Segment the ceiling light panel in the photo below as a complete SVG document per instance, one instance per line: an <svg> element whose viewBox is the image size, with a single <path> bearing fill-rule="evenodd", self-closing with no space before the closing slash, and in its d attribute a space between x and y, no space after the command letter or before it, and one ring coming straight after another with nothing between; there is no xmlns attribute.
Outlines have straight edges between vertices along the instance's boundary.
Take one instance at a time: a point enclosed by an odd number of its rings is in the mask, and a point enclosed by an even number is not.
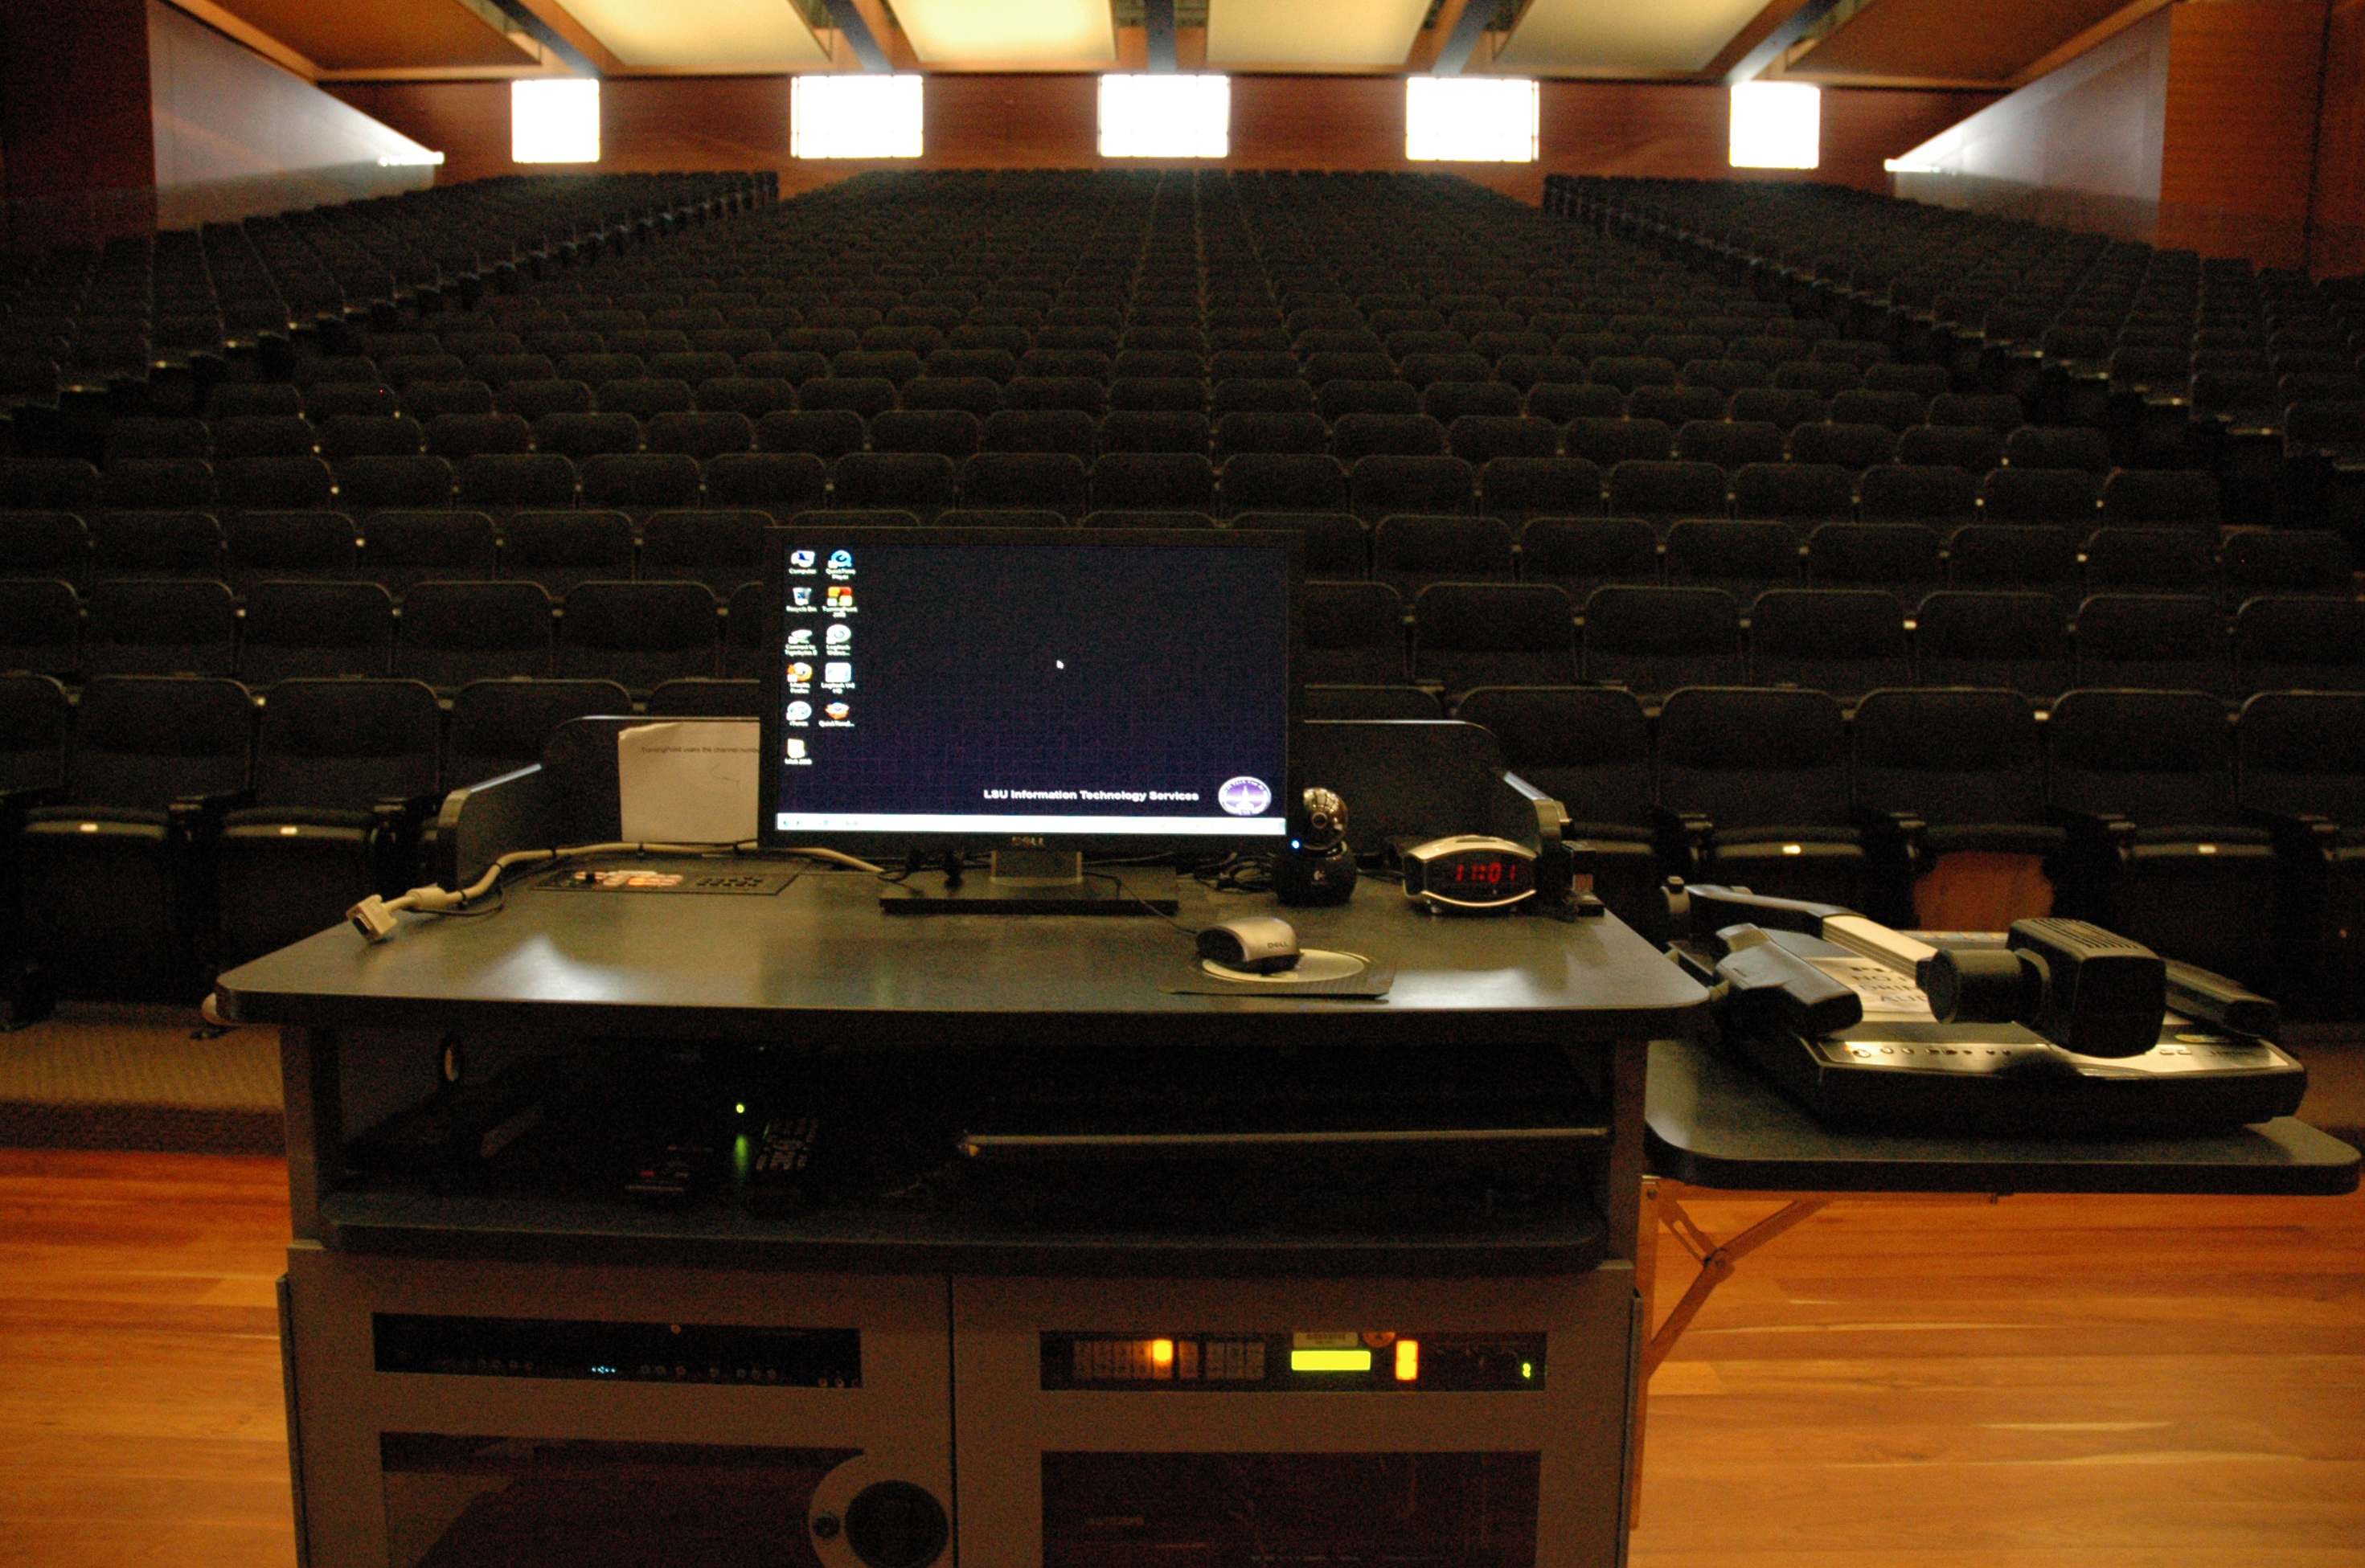
<svg viewBox="0 0 2365 1568"><path fill-rule="evenodd" d="M1115 26L1108 0L897 0L893 11L918 58L925 63L957 66L977 64L1109 63L1116 58Z"/></svg>
<svg viewBox="0 0 2365 1568"><path fill-rule="evenodd" d="M1764 8L1764 0L1653 0L1647 5L1630 0L1533 0L1496 62L1506 69L1691 73L1701 70Z"/></svg>
<svg viewBox="0 0 2365 1568"><path fill-rule="evenodd" d="M1099 82L1099 151L1103 158L1153 157L1223 159L1228 155L1229 78L1222 74L1194 73L1101 75Z"/></svg>
<svg viewBox="0 0 2365 1568"><path fill-rule="evenodd" d="M600 83L593 79L521 79L511 82L512 162L523 164L597 162L600 156Z"/></svg>
<svg viewBox="0 0 2365 1568"><path fill-rule="evenodd" d="M1402 66L1429 7L1429 0L1209 0L1206 61L1212 65Z"/></svg>
<svg viewBox="0 0 2365 1568"><path fill-rule="evenodd" d="M925 87L921 74L846 73L797 75L791 78L791 156L800 159L853 159L918 158L924 153Z"/></svg>
<svg viewBox="0 0 2365 1568"><path fill-rule="evenodd" d="M621 61L634 66L697 66L745 69L826 65L829 57L789 0L566 0L566 9Z"/></svg>
<svg viewBox="0 0 2365 1568"><path fill-rule="evenodd" d="M1416 75L1407 79L1407 161L1497 162L1534 162L1538 159L1539 93L1534 80L1480 76L1444 77Z"/></svg>
<svg viewBox="0 0 2365 1568"><path fill-rule="evenodd" d="M1820 163L1820 88L1803 84L1754 82L1734 85L1731 90L1729 162L1734 168L1815 169Z"/></svg>

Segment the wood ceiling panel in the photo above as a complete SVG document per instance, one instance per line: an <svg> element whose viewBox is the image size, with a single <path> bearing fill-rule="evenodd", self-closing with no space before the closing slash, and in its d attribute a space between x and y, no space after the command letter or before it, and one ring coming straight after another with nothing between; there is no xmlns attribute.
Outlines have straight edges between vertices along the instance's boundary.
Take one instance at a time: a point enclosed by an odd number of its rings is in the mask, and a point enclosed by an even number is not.
<svg viewBox="0 0 2365 1568"><path fill-rule="evenodd" d="M401 69L444 66L522 66L534 61L474 9L455 0L219 0L222 8L288 46L323 70Z"/></svg>
<svg viewBox="0 0 2365 1568"><path fill-rule="evenodd" d="M624 63L636 66L702 66L740 70L826 65L829 57L800 14L785 0L566 0L567 9Z"/></svg>
<svg viewBox="0 0 2365 1568"><path fill-rule="evenodd" d="M1115 61L1115 26L1106 0L902 0L892 8L921 62L931 65L1103 64Z"/></svg>
<svg viewBox="0 0 2365 1568"><path fill-rule="evenodd" d="M1211 0L1207 18L1207 60L1210 65L1377 66L1401 68L1429 6L1429 0Z"/></svg>
<svg viewBox="0 0 2365 1568"><path fill-rule="evenodd" d="M1691 73L1701 70L1765 8L1765 0L1533 0L1495 60L1499 68L1548 72Z"/></svg>
<svg viewBox="0 0 2365 1568"><path fill-rule="evenodd" d="M2128 0L1876 0L1793 63L1788 74L1842 84L1852 78L1933 79L2002 83L2067 41L2124 9Z"/></svg>

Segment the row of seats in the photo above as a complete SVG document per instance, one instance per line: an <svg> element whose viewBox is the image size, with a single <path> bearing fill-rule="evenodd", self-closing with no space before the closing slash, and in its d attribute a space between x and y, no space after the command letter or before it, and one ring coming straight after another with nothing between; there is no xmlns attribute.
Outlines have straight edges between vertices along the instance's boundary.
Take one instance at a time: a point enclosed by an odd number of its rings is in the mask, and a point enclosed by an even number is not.
<svg viewBox="0 0 2365 1568"><path fill-rule="evenodd" d="M1106 412L930 406L805 409L804 413L856 413L873 449L965 452L1057 437L1073 441L1074 421L1044 414L1082 413L1092 426L1082 450L1138 450L1146 438L1163 450L1329 452L1349 459L1370 453L1554 455L1564 450L1593 456L1592 443L1609 439L1614 456L1696 456L1732 468L1747 462L1831 461L1856 470L1890 462L1945 464L1981 472L2002 466L2079 468L2106 476L2113 465L2098 431L2020 426L2001 438L1985 425L1908 424L1901 430L1865 420L1825 419L1818 407L1799 421L1725 418L1721 398L1705 418L1670 408L1671 420L1639 412L1523 414L1516 390L1503 384L1432 387L1427 400L1322 415L1300 383L1293 406L1231 409L1212 417L1195 409L1123 409ZM396 412L219 416L211 420L122 419L109 424L100 462L277 456L462 455L539 447L577 456L646 449L706 456L780 445L779 435L800 428L784 398L779 408L638 410L581 409L431 413L424 420ZM1440 392L1472 394L1449 402Z"/></svg>
<svg viewBox="0 0 2365 1568"><path fill-rule="evenodd" d="M1623 691L1530 687L1481 689L1463 697L1457 713L1496 733L1513 768L1565 806L1612 908L1648 931L1659 924L1654 887L1666 873L1866 909L1900 925L1916 924L1913 884L1950 855L1970 852L2041 859L2058 912L2090 918L2163 951L2292 995L2324 984L2337 958L2353 984L2362 946L2346 921L2328 918L2326 881L2347 879L2353 847L2365 834L2365 696L2306 692L2259 693L2232 716L2213 696L2175 690L2079 689L2060 697L2041 723L2026 699L2011 691L1963 688L1873 692L1848 713L1815 691L1691 688L1674 692L1653 716ZM2001 918L2046 912L2039 905L1999 910Z"/></svg>
<svg viewBox="0 0 2365 1568"><path fill-rule="evenodd" d="M251 587L241 603L223 583L198 579L108 579L93 585L85 600L62 582L0 581L0 669L22 669L70 678L125 674L233 676L259 685L308 677L397 675L448 690L478 679L520 676L599 678L643 694L671 678L756 678L773 662L759 643L765 610L762 585L744 584L724 605L704 583L614 580L576 581L556 601L542 583L528 580L418 582L409 588L399 607L383 586L356 581L264 581Z"/></svg>
<svg viewBox="0 0 2365 1568"><path fill-rule="evenodd" d="M1909 605L1934 587L2035 588L2074 603L2091 592L2135 589L2215 593L2233 605L2261 593L2355 594L2355 561L2345 541L2327 532L2240 530L2222 539L2190 528L2103 526L2085 535L2061 526L1971 522L1941 530L1917 523L1601 517L1533 516L1518 524L1505 519L1395 513L1372 525L1348 512L1259 511L1235 514L1229 527L1293 529L1305 538L1305 574L1316 580L1380 579L1408 594L1434 581L1539 580L1581 594L1606 583L1698 582L1755 588L1797 584L1883 587ZM804 512L700 507L630 513L608 510L520 510L501 515L441 509L381 510L362 519L331 510L97 513L88 524L71 512L0 512L0 577L84 583L99 577L219 576L239 591L260 580L294 577L370 578L398 593L422 578L529 577L560 588L588 577L701 580L723 592L761 575L763 529ZM1060 527L1076 521L1062 511L984 507L936 512L936 526ZM1108 509L1083 514L1083 526L1214 527L1211 513L1173 509ZM838 522L917 526L918 514L895 509L829 514Z"/></svg>
<svg viewBox="0 0 2365 1568"><path fill-rule="evenodd" d="M852 450L928 451L960 458L980 450L1064 450L1087 457L1108 451L1171 451L1227 456L1246 452L1328 454L1349 463L1364 454L1457 455L1479 464L1499 455L1576 455L1608 465L1628 458L1708 461L1730 471L1753 464L1810 463L1860 472L1890 465L1954 466L1980 475L1999 468L2075 469L2108 476L2113 466L2101 433L2082 428L2018 427L2001 438L1986 426L1910 424L1903 429L1844 420L1664 419L1638 414L1523 415L1510 387L1489 408L1442 409L1432 387L1427 409L1360 409L1327 417L1309 407L1207 413L1183 409L974 410L958 407L689 411L551 410L529 419L520 412L443 412L421 420L404 414L229 416L212 420L116 420L107 431L101 465L290 456L437 455L454 459L491 453L555 452L573 458L650 451L705 458L756 450L805 450L831 458Z"/></svg>
<svg viewBox="0 0 2365 1568"><path fill-rule="evenodd" d="M2260 594L2356 595L2354 558L2341 536L2323 532L2245 530L2230 532L2214 548L2211 535L2182 528L2103 527L2084 537L2059 526L1967 523L1945 532L1918 523L1833 521L1800 529L1784 521L1683 519L1661 528L1640 518L1531 518L1517 529L1503 520L1394 516L1369 530L1344 517L1252 514L1232 520L1233 527L1287 526L1306 536L1308 576L1319 579L1376 578L1408 595L1433 582L1519 580L1555 584L1578 597L1608 583L1727 586L1748 591L1782 586L1877 587L1890 592L1908 608L1936 588L2041 589L2072 606L2091 593L2135 590L2202 593L2219 598L2229 610Z"/></svg>
<svg viewBox="0 0 2365 1568"><path fill-rule="evenodd" d="M1334 293L1276 292L1261 282L1217 280L1217 293L1195 277L1182 287L1029 288L997 286L983 293L932 286L903 292L852 285L835 292L767 279L765 291L614 297L555 291L487 301L482 320L410 333L364 333L357 347L366 356L566 352L568 337L648 331L846 330L861 335L857 346L933 349L961 330L1159 332L1282 331L1292 338L1323 330L1447 331L1467 337L1492 331L1537 331L1552 336L1608 331L1632 344L1684 338L1717 345L1762 341L1799 351L1837 335L1827 322L1790 332L1788 313L1754 301L1727 307L1733 314L1698 317L1642 313L1586 308L1595 301L1576 295L1448 295L1440 305L1418 293L1373 294L1351 302Z"/></svg>
<svg viewBox="0 0 2365 1568"><path fill-rule="evenodd" d="M1962 389L2019 394L2038 420L2091 424L2106 431L2121 462L2206 467L2225 480L2239 520L2355 528L2365 521L2365 381L2358 356L2365 304L2335 280L2319 285L2302 271L2255 273L2246 261L2165 250L1831 189L1750 190L1662 181L1547 177L1545 205L1605 235L1640 241L1666 254L1745 282L1754 297L1889 346L1898 360L1942 368Z"/></svg>
<svg viewBox="0 0 2365 1568"><path fill-rule="evenodd" d="M726 422L801 411L850 411L869 420L891 411L958 410L982 420L1038 410L1185 414L1219 420L1228 416L1317 415L1327 426L1352 417L1425 415L1441 427L1471 415L1550 421L1643 420L1669 427L1731 422L1772 428L1778 439L1798 427L1829 425L1888 431L1889 439L1978 453L1964 465L2079 466L2107 473L2114 459L2099 432L2020 436L2021 451L2007 444L2019 423L2011 409L1990 406L2018 399L1788 387L1642 386L1627 389L1611 383L1492 378L1411 380L1351 376L1155 377L925 375L900 381L882 375L825 375L801 380L750 374L716 376L516 380L498 388L476 380L413 384L401 390L377 383L245 384L219 387L207 403L207 420L115 419L32 446L18 441L18 455L89 457L107 464L123 457L385 454L440 449L506 425L449 422L508 415L532 428L551 417L621 416L724 450L751 444ZM1925 425L1947 433L1912 435Z"/></svg>
<svg viewBox="0 0 2365 1568"><path fill-rule="evenodd" d="M1772 588L1745 602L1721 588L1603 586L1576 604L1558 587L1541 584L1436 584L1420 590L1407 619L1402 599L1384 583L1307 585L1303 678L1324 684L1393 685L1409 680L1455 693L1481 685L1597 683L1653 696L1690 685L1796 685L1851 698L1884 686L1993 686L2017 690L2042 703L2079 685L2167 685L2235 697L2266 689L2365 689L2365 602L2299 595L2252 599L2228 622L2214 600L2192 595L2102 594L2087 599L2072 621L2051 595L1940 590L1923 599L1908 618L1890 594L1874 589Z"/></svg>
<svg viewBox="0 0 2365 1568"><path fill-rule="evenodd" d="M1372 521L1395 511L1512 518L1585 515L1891 521L1985 521L2091 527L2102 521L2214 527L2217 493L2208 476L2124 469L2102 485L2076 468L1999 468L1979 478L1951 465L1882 465L1855 474L1837 465L1747 461L1732 469L1706 460L1623 457L1607 465L1582 456L1496 455L1480 464L1451 454L1368 454L1350 462L1326 453L1239 452L1216 461L1203 451L1103 451L1090 460L1066 451L943 453L855 449L826 458L813 451L732 452L701 461L685 453L631 452L572 458L558 452L485 453L457 460L420 454L325 459L315 456L125 459L105 473L67 459L0 459L0 510L73 512L465 509L499 512L588 507L600 510L897 508L928 517L948 508L1022 508L1075 515L1105 509L1196 510L1222 516L1259 510L1349 510ZM781 436L823 444L810 424ZM860 423L847 414L842 434L854 435Z"/></svg>
<svg viewBox="0 0 2365 1568"><path fill-rule="evenodd" d="M1005 383L1018 376L1077 375L1093 378L1328 379L1318 365L1347 365L1343 379L1481 380L1601 382L1629 392L1645 386L1698 386L1731 392L1752 387L1800 387L1834 395L1850 391L1935 397L1952 389L1943 368L1892 364L1884 345L1757 336L1731 342L1699 335L1637 340L1616 332L1306 330L1174 328L961 328L949 337L930 327L875 327L867 331L730 329L701 332L539 332L499 352L332 355L297 361L290 373L299 383L411 386L476 380L494 386L558 378L593 383L660 375L693 382L742 374L804 382L825 375L880 375L901 384L918 377L981 376Z"/></svg>
<svg viewBox="0 0 2365 1568"><path fill-rule="evenodd" d="M482 681L460 688L444 709L428 686L406 679L285 679L259 696L230 679L113 675L92 680L72 702L57 682L31 675L0 677L0 959L34 958L50 975L99 994L190 994L214 963L239 963L337 924L352 902L375 890L390 895L422 879L420 836L445 791L538 761L547 738L571 716L633 711L623 688L598 679ZM706 680L663 689L654 711L688 716L745 712L754 686Z"/></svg>
<svg viewBox="0 0 2365 1568"><path fill-rule="evenodd" d="M1724 588L1603 586L1577 603L1556 585L1438 583L1421 589L1410 607L1385 583L1316 583L1305 593L1302 678L1318 684L1425 684L1454 694L1481 685L1599 682L1654 696L1686 685L1755 683L1821 689L1847 700L1884 686L1978 684L2012 688L2042 701L2079 685L2166 685L2239 697L2263 689L2365 689L2365 605L2355 599L2288 595L2250 599L2228 621L2214 600L2192 594L2095 594L2069 618L2050 595L1935 591L1906 616L1892 595L1877 589L1770 588L1744 602ZM447 689L481 678L554 675L613 679L637 694L682 677L762 678L776 656L764 644L765 588L745 583L722 603L704 583L590 579L573 582L557 604L538 581L427 581L412 585L399 605L376 583L267 581L252 586L242 604L219 581L138 579L100 581L83 601L62 582L0 582L0 666L70 677L128 673L235 675L260 683L319 675L405 675Z"/></svg>
<svg viewBox="0 0 2365 1568"><path fill-rule="evenodd" d="M401 311L472 303L532 274L682 234L774 198L778 179L768 174L673 174L493 179L178 231L117 237L99 248L67 247L46 256L14 255L0 264L0 405L38 408L98 384L131 404L186 403L200 381L231 364L249 371L276 345L347 326L347 316L392 324Z"/></svg>
<svg viewBox="0 0 2365 1568"><path fill-rule="evenodd" d="M2283 939L2321 926L2322 885L2365 819L2365 696L2286 691L2251 697L2235 721L2206 694L2088 688L2060 697L2043 722L2017 693L1969 688L1873 692L1849 715L1821 691L1683 688L1650 715L1630 693L1607 689L1528 686L1474 689L1457 711L1496 734L1513 767L1564 806L1605 899L1648 930L1664 873L1844 903L1911 924L1914 881L1953 853L2021 856L2043 862L2064 909L2258 984L2293 978L2277 966L2330 945ZM12 945L85 984L184 983L207 958L245 958L331 924L353 899L416 876L416 829L443 790L533 759L555 725L573 713L631 711L622 690L595 682L496 681L463 688L445 719L427 687L404 680L284 681L262 701L226 679L113 677L92 682L75 706L52 681L0 677L0 747L25 915ZM702 713L723 691L677 688ZM2244 920L2213 918L2229 900Z"/></svg>
<svg viewBox="0 0 2365 1568"><path fill-rule="evenodd" d="M1521 414L1563 424L1574 419L1656 419L1674 427L1693 419L1763 420L1784 430L1820 422L1876 427L1899 434L1920 422L1952 430L1986 430L2001 441L2028 421L2019 399L2009 395L1905 393L1911 403L1885 391L1745 386L1729 392L1712 386L1640 386L1630 394L1607 382L1563 379L1438 381L1418 388L1406 382L1340 378L1316 384L1292 369L1283 375L1202 377L1211 414L1317 411L1328 422L1355 412L1427 413L1447 423L1465 413ZM317 427L341 416L410 418L426 425L444 415L515 414L531 422L547 414L600 412L604 389L617 386L627 413L659 400L648 382L663 384L663 403L645 415L682 411L738 412L754 419L799 407L800 388L813 386L812 405L865 409L880 400L873 385L857 394L826 373L759 375L754 365L734 375L701 379L640 377L593 384L581 380L412 381L398 389L381 381L225 382L212 388L202 411L207 421L308 417ZM1111 382L1095 377L943 377L924 375L895 384L885 408L962 409L984 417L1056 398L1095 414L1112 398ZM161 454L143 449L154 437L146 418L112 419L102 434L101 456ZM234 443L274 434L271 427L241 427L208 438L212 451L229 455ZM1076 384L1096 381L1098 395ZM179 449L163 454L208 454Z"/></svg>

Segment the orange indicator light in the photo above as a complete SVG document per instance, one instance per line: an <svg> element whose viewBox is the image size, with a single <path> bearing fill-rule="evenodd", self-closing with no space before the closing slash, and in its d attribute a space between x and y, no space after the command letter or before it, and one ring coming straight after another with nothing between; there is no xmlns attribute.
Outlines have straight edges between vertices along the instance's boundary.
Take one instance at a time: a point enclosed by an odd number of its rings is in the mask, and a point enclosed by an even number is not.
<svg viewBox="0 0 2365 1568"><path fill-rule="evenodd" d="M1418 1340L1409 1338L1398 1338L1395 1346L1395 1378L1400 1382L1417 1382L1419 1371L1419 1346Z"/></svg>
<svg viewBox="0 0 2365 1568"><path fill-rule="evenodd" d="M1150 1341L1149 1348L1154 1379L1170 1379L1174 1375L1175 1342L1168 1338L1158 1338Z"/></svg>

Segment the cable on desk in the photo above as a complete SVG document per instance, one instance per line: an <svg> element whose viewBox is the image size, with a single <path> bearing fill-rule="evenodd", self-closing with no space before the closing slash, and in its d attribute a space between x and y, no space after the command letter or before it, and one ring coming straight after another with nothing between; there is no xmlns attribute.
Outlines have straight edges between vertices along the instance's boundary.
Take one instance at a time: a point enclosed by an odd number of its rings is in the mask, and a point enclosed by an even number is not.
<svg viewBox="0 0 2365 1568"><path fill-rule="evenodd" d="M1085 878L1114 883L1120 893L1140 904L1142 909L1184 935L1194 939L1202 933L1197 929L1186 926L1157 908L1153 902L1136 891L1122 879L1110 872L1096 870L1087 867L1082 873ZM1124 865L1129 862L1114 862Z"/></svg>
<svg viewBox="0 0 2365 1568"><path fill-rule="evenodd" d="M432 884L417 887L391 900L374 894L348 910L346 919L368 944L383 942L398 927L398 913L407 911L441 915L490 913L499 910L475 910L470 905L496 890L504 874L520 866L546 864L592 855L705 855L723 851L736 853L755 847L756 840L729 844L696 844L614 842L559 848L513 851L494 860L475 883L456 890ZM783 852L790 856L829 861L876 875L883 869L871 863L830 848L808 847Z"/></svg>

